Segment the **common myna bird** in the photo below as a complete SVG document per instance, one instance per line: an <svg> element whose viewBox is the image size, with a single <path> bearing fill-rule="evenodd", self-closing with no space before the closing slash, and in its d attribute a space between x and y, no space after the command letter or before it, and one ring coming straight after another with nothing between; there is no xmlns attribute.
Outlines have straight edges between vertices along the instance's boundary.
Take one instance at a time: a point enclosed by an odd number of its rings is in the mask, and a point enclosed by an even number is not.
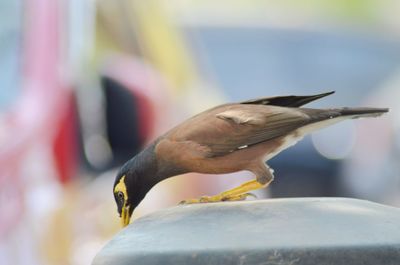
<svg viewBox="0 0 400 265"><path fill-rule="evenodd" d="M243 200L248 196L250 191L266 187L274 180L273 170L264 163L283 150L293 145L307 134L342 120L364 117L375 117L387 112L388 108L343 108L321 109L299 108L307 103L334 93L330 92L311 96L283 96L263 98L236 103L231 103L218 106L203 112L185 121L157 139L145 149L127 162L117 174L113 190L115 199L123 226L128 225L133 211L153 186L166 178L190 172L214 174L223 174L246 170L252 172L256 178L237 187L213 196L205 196L198 199L191 199L183 202L188 203L230 201Z"/></svg>

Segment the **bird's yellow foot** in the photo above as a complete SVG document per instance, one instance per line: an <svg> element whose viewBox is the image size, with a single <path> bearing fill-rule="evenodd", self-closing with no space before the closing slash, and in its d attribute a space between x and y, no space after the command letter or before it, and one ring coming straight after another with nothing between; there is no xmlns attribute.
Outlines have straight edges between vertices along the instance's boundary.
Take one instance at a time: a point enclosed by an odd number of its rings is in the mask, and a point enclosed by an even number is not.
<svg viewBox="0 0 400 265"><path fill-rule="evenodd" d="M227 197L222 199L222 201L239 201L246 200L249 196L254 198L258 198L257 197L255 194L251 193L245 193L243 194L239 194L241 195Z"/></svg>
<svg viewBox="0 0 400 265"><path fill-rule="evenodd" d="M248 192L258 189L262 188L268 185L270 183L262 184L260 183L256 180L251 180L237 187L221 193L217 195L213 196L204 196L198 199L190 199L182 201L180 204L206 203L209 202L232 201L244 200L245 199L250 195L255 196Z"/></svg>
<svg viewBox="0 0 400 265"><path fill-rule="evenodd" d="M254 194L250 193L243 193L245 194L241 194L233 196L224 196L220 195L210 196L203 196L197 199L189 199L181 201L180 204L186 204L205 203L217 202L226 201L239 201L244 200L249 196L256 197Z"/></svg>

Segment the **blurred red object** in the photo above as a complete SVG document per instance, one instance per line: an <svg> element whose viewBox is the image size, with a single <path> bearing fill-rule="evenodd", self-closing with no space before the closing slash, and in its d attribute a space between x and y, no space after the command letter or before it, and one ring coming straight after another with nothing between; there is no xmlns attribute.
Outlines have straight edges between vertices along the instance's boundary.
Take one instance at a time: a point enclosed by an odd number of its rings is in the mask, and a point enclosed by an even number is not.
<svg viewBox="0 0 400 265"><path fill-rule="evenodd" d="M111 166L120 166L143 148L148 143L161 133L170 127L171 121L171 100L168 94L168 89L160 74L153 68L136 57L123 55L114 55L108 57L103 65L101 73L101 80L104 95L107 121L107 136L114 156L114 160Z"/></svg>

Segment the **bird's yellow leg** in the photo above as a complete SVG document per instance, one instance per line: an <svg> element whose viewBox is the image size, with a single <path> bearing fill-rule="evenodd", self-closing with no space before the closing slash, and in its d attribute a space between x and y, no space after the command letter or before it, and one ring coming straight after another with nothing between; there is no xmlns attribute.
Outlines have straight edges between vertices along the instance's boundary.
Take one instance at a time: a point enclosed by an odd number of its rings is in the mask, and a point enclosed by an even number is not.
<svg viewBox="0 0 400 265"><path fill-rule="evenodd" d="M252 195L250 191L256 190L267 186L270 183L262 184L260 183L256 180L251 180L253 181L248 181L237 187L221 193L214 196L204 196L198 199L191 199L185 200L181 202L182 204L201 203L210 202L231 201L244 200L247 196Z"/></svg>

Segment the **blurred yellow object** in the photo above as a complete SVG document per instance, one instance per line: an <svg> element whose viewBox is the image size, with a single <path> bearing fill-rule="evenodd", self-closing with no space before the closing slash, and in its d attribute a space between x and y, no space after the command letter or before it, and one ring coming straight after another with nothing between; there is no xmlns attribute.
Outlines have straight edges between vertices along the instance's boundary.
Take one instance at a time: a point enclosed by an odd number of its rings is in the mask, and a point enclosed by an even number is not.
<svg viewBox="0 0 400 265"><path fill-rule="evenodd" d="M131 17L140 35L141 47L143 51L152 61L155 66L168 77L169 81L173 84L173 87L179 90L189 86L198 79L195 67L191 59L181 35L175 26L166 14L161 1L157 0L149 0L145 1L127 1L130 5L134 15Z"/></svg>
<svg viewBox="0 0 400 265"><path fill-rule="evenodd" d="M192 84L198 82L199 77L197 76L196 67L192 60L191 56L179 31L168 17L162 1L156 0L139 1L123 0L121 1L99 1L98 10L97 47L101 50L113 49L136 54L145 58L151 62L168 80L175 92L181 91L192 86Z"/></svg>
<svg viewBox="0 0 400 265"><path fill-rule="evenodd" d="M117 232L120 228L118 217L115 213L115 208L112 196L107 196L104 194L109 194L109 188L113 180L112 176L108 173L89 183L74 183L64 190L64 195L60 203L60 207L48 217L48 224L45 230L41 244L42 255L49 264L90 264L95 255L109 238Z"/></svg>

